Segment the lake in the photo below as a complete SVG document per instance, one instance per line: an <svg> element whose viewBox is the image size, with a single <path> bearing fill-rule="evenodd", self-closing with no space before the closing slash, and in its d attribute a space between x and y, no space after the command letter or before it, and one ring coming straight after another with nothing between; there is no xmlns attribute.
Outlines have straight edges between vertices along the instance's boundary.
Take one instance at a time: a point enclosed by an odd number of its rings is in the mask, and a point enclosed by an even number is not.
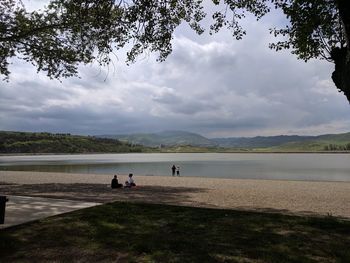
<svg viewBox="0 0 350 263"><path fill-rule="evenodd" d="M257 179L302 180L323 181L350 181L350 154L303 154L299 153L295 154L290 153L278 154L273 153L265 154L239 153L133 153L131 154L92 154L70 155L52 155L0 156L0 170L60 172L71 173L118 174L124 174L133 173L136 175L160 175L171 176L171 166L174 164L180 167L181 176L209 177L222 178Z"/></svg>

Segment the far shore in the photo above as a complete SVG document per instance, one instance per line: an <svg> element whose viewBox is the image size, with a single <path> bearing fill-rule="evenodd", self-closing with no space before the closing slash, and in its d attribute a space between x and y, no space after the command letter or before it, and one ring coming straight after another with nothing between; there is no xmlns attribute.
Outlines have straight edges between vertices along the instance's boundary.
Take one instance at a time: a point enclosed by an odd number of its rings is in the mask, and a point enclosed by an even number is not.
<svg viewBox="0 0 350 263"><path fill-rule="evenodd" d="M178 152L174 151L157 151L151 152L153 151L147 152L96 152L74 153L0 153L0 156L34 156L57 155L82 155L115 154L162 154L185 153L194 153L192 154L199 153L197 154L215 153L232 154L230 153L238 154L236 153L243 154L350 154L350 151L250 151L245 151L182 151Z"/></svg>
<svg viewBox="0 0 350 263"><path fill-rule="evenodd" d="M263 180L186 177L156 176L134 175L137 187L133 189L110 189L110 182L113 175L89 174L79 174L32 172L0 171L0 193L7 195L16 195L37 196L99 202L124 201L162 203L177 205L234 209L273 212L291 214L344 217L350 219L350 182L324 182L302 181ZM123 183L127 179L127 175L118 175L119 182Z"/></svg>

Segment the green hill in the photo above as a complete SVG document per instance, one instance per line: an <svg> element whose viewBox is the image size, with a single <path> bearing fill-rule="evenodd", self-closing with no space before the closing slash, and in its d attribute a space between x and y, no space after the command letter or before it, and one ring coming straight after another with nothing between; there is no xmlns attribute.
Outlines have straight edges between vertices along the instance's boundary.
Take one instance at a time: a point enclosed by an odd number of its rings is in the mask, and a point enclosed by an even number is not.
<svg viewBox="0 0 350 263"><path fill-rule="evenodd" d="M119 140L126 141L133 144L138 144L150 147L156 147L163 146L170 147L174 146L187 145L205 147L211 147L216 146L216 143L205 137L198 134L182 131L163 131L165 132L153 133L145 133L125 135L104 135L98 136L104 138L114 138Z"/></svg>
<svg viewBox="0 0 350 263"><path fill-rule="evenodd" d="M180 131L168 131L157 133L148 133L124 135L103 135L99 137L113 138L134 144L138 144L150 147L157 147L161 146L167 148L168 152L174 151L179 152L183 151L188 152L214 152L212 151L223 152L238 151L240 152L253 151L272 152L270 151L285 152L293 151L297 152L330 151L350 151L350 133L336 134L328 134L316 136L283 135L275 136L240 137L222 138L216 138L210 139L195 133Z"/></svg>
<svg viewBox="0 0 350 263"><path fill-rule="evenodd" d="M210 139L221 147L236 148L262 148L279 146L287 143L294 142L301 142L309 140L313 138L312 136L303 136L293 135L289 136L285 135L280 135L278 136L268 136L246 137L242 137L220 138L216 138Z"/></svg>
<svg viewBox="0 0 350 263"><path fill-rule="evenodd" d="M119 135L103 135L100 137L109 138L115 138L133 144L138 144L150 147L157 147L161 146L167 148L167 151L209 152L218 151L216 152L243 151L282 152L286 152L290 151L295 152L333 151L346 151L350 150L350 133L336 134L328 134L316 136L283 135L275 136L240 137L224 138L217 138L209 139L199 134L181 131L166 131L157 133L146 133Z"/></svg>
<svg viewBox="0 0 350 263"><path fill-rule="evenodd" d="M0 131L0 153L97 153L102 152L106 153L123 152L140 152L148 150L144 147L138 145L134 146L114 139L100 138L89 136L82 136L66 134L41 133L19 132L14 132Z"/></svg>
<svg viewBox="0 0 350 263"><path fill-rule="evenodd" d="M169 131L157 133L124 135L85 136L65 134L18 132L14 132L0 131L0 153L6 154L11 153L117 153L140 152L313 152L328 151L333 152L346 151L350 151L350 133L336 134L329 134L317 136L299 136L295 135L291 136L278 136L235 138L224 138L208 139L198 134L180 131Z"/></svg>
<svg viewBox="0 0 350 263"><path fill-rule="evenodd" d="M308 140L291 142L283 144L278 147L275 147L275 150L290 151L350 151L350 133L345 133L343 134L331 134L316 136L309 138Z"/></svg>
<svg viewBox="0 0 350 263"><path fill-rule="evenodd" d="M350 142L350 131L349 133L337 134L329 134L317 136L316 137L315 139L318 140L325 142L336 143L346 143Z"/></svg>
<svg viewBox="0 0 350 263"><path fill-rule="evenodd" d="M288 136L283 135L277 136L268 136L264 137L260 136L256 137L226 138L219 138L211 139L215 142L221 147L228 148L240 148L252 150L265 151L302 151L350 151L350 133L345 133L341 134L330 134L315 136L300 136L296 135Z"/></svg>

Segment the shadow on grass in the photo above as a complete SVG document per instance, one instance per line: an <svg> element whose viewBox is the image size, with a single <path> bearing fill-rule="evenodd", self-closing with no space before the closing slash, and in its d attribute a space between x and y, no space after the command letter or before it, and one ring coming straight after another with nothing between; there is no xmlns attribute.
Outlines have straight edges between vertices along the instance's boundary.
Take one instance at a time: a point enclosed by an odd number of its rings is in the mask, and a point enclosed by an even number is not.
<svg viewBox="0 0 350 263"><path fill-rule="evenodd" d="M186 205L192 202L191 199L191 194L208 191L203 189L188 187L148 186L140 186L133 188L112 189L108 186L104 184L51 184L34 184L1 186L0 189L3 194L8 195L17 195L65 199L72 200L104 203L114 201L126 201L145 202L171 204L181 204Z"/></svg>
<svg viewBox="0 0 350 263"><path fill-rule="evenodd" d="M298 262L350 262L350 222L331 217L321 218L290 216L278 214L236 211L229 210L196 208L139 203L115 202L96 207L81 210L4 230L0 232L0 262L17 261L39 262L46 261L65 261L94 262L98 261L113 262Z"/></svg>
<svg viewBox="0 0 350 263"><path fill-rule="evenodd" d="M314 216L320 216L320 213L311 211L293 211L286 209L281 209L270 207L261 207L243 206L237 205L233 207L224 207L214 204L209 201L198 201L194 196L199 193L205 194L211 190L205 188L183 187L159 186L139 186L135 188L131 188L111 189L109 185L103 184L89 184L75 183L71 184L49 183L46 184L0 184L0 191L2 195L13 195L37 197L51 198L85 202L107 203L117 201L137 202L163 204L179 205L200 207L213 208L221 208L234 209L244 211L251 211L263 213L273 213L291 215ZM42 211L45 212L45 206ZM343 217L344 220L349 219Z"/></svg>

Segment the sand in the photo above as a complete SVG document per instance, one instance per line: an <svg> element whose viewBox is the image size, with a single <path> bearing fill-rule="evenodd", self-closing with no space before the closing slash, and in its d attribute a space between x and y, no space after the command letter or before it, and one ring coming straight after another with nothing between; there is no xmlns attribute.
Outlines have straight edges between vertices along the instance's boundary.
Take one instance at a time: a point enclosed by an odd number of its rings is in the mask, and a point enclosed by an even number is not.
<svg viewBox="0 0 350 263"><path fill-rule="evenodd" d="M47 197L96 202L127 201L160 203L176 205L183 205L201 207L222 208L271 212L280 212L288 214L295 214L323 216L331 215L350 219L350 182L324 182L302 181L266 180L220 179L214 178L155 176L147 176L135 175L134 178L138 186L132 189L110 189L109 185L113 175L79 174L56 173L0 171L0 195L15 195ZM118 175L119 181L123 182L127 179L127 175Z"/></svg>

